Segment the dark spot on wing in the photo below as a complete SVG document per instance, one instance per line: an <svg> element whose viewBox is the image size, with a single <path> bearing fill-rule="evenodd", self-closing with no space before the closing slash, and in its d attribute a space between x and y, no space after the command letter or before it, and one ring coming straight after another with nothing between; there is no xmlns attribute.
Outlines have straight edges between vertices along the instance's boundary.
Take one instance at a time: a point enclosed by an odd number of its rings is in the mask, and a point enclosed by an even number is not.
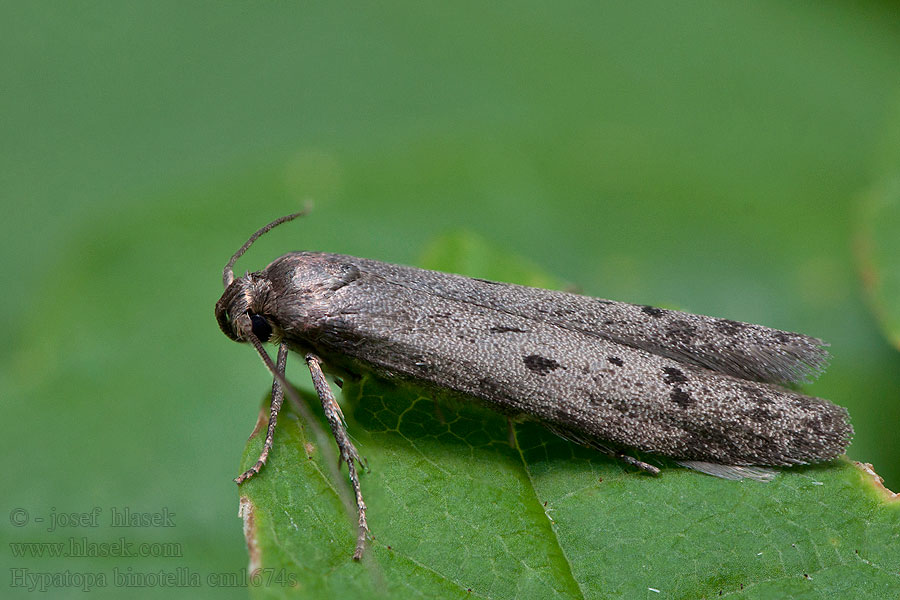
<svg viewBox="0 0 900 600"><path fill-rule="evenodd" d="M681 387L681 384L688 381L687 377L680 369L672 367L666 367L663 369L664 375L664 382L675 387L670 393L670 399L683 409L696 402L691 395Z"/></svg>
<svg viewBox="0 0 900 600"><path fill-rule="evenodd" d="M679 388L677 388L670 393L670 399L680 407L685 408L689 406L694 403L694 400L689 393Z"/></svg>
<svg viewBox="0 0 900 600"><path fill-rule="evenodd" d="M596 302L600 304L609 305L614 303L611 301L606 300L602 299L595 299Z"/></svg>
<svg viewBox="0 0 900 600"><path fill-rule="evenodd" d="M661 316L665 313L666 310L646 305L641 307L641 311L646 314L652 317L657 318Z"/></svg>
<svg viewBox="0 0 900 600"><path fill-rule="evenodd" d="M481 282L486 284L495 285L503 285L503 283L484 279L480 278L471 278L475 281Z"/></svg>
<svg viewBox="0 0 900 600"><path fill-rule="evenodd" d="M696 327L687 321L681 319L677 319L670 322L667 327L668 334L672 338L679 341L688 342L696 336Z"/></svg>
<svg viewBox="0 0 900 600"><path fill-rule="evenodd" d="M725 335L730 336L737 335L740 331L746 327L747 324L727 319L717 319L714 323L716 330Z"/></svg>
<svg viewBox="0 0 900 600"><path fill-rule="evenodd" d="M511 332L516 333L524 333L525 330L518 328L514 327L498 326L493 326L489 329L491 333L507 333Z"/></svg>
<svg viewBox="0 0 900 600"><path fill-rule="evenodd" d="M672 385L687 382L687 378L684 373L680 370L676 368L672 367L666 367L663 369L664 373L664 379L665 383Z"/></svg>
<svg viewBox="0 0 900 600"><path fill-rule="evenodd" d="M624 363L622 359L618 357L614 356L609 356L607 360L612 364L616 365L617 366L622 366Z"/></svg>
<svg viewBox="0 0 900 600"><path fill-rule="evenodd" d="M543 357L539 355L530 355L523 357L523 362L528 369L540 375L545 375L561 366L557 361Z"/></svg>

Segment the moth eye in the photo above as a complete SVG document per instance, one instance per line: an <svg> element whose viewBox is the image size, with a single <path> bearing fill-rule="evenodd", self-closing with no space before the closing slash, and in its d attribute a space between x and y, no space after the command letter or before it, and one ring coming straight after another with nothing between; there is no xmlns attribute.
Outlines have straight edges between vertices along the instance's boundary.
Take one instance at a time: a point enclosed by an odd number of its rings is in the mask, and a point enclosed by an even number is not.
<svg viewBox="0 0 900 600"><path fill-rule="evenodd" d="M254 334L261 342L265 342L269 340L273 331L271 326L265 318L257 314L252 314L251 312L250 317L252 326L252 330Z"/></svg>

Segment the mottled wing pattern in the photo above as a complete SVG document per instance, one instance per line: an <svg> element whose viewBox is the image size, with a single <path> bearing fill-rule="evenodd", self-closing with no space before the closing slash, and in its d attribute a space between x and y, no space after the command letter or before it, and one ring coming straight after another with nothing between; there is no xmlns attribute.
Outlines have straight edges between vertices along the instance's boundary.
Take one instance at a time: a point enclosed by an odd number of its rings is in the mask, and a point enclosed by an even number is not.
<svg viewBox="0 0 900 600"><path fill-rule="evenodd" d="M742 322L562 292L489 281L364 259L353 258L361 268L399 286L508 313L532 318L648 351L657 354L745 379L776 383L805 381L815 377L827 366L828 355L822 340L799 334Z"/></svg>
<svg viewBox="0 0 900 600"><path fill-rule="evenodd" d="M307 312L292 321L307 323L303 331L285 330L286 339L313 346L329 364L353 361L383 376L409 378L479 398L505 413L529 415L611 444L669 456L701 470L716 471L706 463L730 465L787 465L820 462L841 454L852 433L845 410L826 401L751 379L792 379L809 372L820 341L756 326L729 322L677 312L610 302L576 295L494 283L338 255L315 255L333 265L335 283L322 292L316 307L293 307ZM286 268L294 255L287 255L268 268ZM665 347L666 340L683 339L680 351ZM729 357L716 356L715 344L726 346ZM762 340L764 351L753 351L750 339ZM653 339L658 326L669 332L662 340Z"/></svg>

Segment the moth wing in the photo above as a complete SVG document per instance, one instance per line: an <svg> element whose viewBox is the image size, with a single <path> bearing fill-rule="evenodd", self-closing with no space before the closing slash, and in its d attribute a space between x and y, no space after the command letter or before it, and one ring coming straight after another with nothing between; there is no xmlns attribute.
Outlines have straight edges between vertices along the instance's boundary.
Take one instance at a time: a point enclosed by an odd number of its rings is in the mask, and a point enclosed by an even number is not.
<svg viewBox="0 0 900 600"><path fill-rule="evenodd" d="M545 291L488 283L503 289L490 299L478 297L478 280L333 255L321 255L316 260L329 262L331 271L353 275L317 283L310 288L294 268L289 276L274 278L292 287L291 301L280 308L284 312L301 311L291 322L299 323L298 330L285 329L286 340L300 347L310 342L326 363L352 371L362 366L384 377L408 379L483 400L505 414L523 414L579 432L580 437L613 449L627 447L686 461L701 461L690 467L723 476L736 475L734 469L719 469L701 464L782 466L826 461L843 452L853 434L844 408L767 383L751 381L680 361L572 324L561 316L520 315L506 306L521 300L520 289L537 296ZM574 296L556 293L562 304ZM287 256L286 265L303 261Z"/></svg>
<svg viewBox="0 0 900 600"><path fill-rule="evenodd" d="M720 478L731 480L749 479L762 482L772 481L778 471L770 468L755 466L729 465L714 462L677 460L676 463L687 468ZM615 458L624 458L622 455L597 438L559 425L547 424L546 427L556 435L568 441L597 450ZM658 474L659 468L652 467ZM643 461L636 461L644 465Z"/></svg>
<svg viewBox="0 0 900 600"><path fill-rule="evenodd" d="M612 341L673 359L744 379L773 383L786 383L808 381L818 376L827 365L829 357L823 340L800 334L748 323L666 309L614 301L576 294L471 278L458 275L348 257L365 270L395 284L419 291L554 325Z"/></svg>

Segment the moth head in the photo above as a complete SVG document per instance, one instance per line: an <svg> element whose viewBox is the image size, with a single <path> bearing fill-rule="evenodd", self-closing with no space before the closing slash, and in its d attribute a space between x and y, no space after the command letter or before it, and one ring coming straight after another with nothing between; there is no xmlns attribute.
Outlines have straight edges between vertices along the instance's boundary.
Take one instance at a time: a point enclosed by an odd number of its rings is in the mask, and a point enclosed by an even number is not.
<svg viewBox="0 0 900 600"><path fill-rule="evenodd" d="M215 309L216 318L221 330L232 340L240 342L250 341L261 352L260 342L265 342L278 336L280 331L273 319L275 304L275 296L270 282L265 276L264 272L250 273L240 278L235 279L233 269L234 264L259 237L279 225L306 214L310 208L308 204L302 211L279 218L256 231L233 255L223 270L223 282L225 291L216 304Z"/></svg>
<svg viewBox="0 0 900 600"><path fill-rule="evenodd" d="M216 318L221 330L232 340L240 342L249 341L251 332L261 342L267 342L276 337L277 325L274 321L275 296L270 283L261 273L252 273L231 282L215 306Z"/></svg>

